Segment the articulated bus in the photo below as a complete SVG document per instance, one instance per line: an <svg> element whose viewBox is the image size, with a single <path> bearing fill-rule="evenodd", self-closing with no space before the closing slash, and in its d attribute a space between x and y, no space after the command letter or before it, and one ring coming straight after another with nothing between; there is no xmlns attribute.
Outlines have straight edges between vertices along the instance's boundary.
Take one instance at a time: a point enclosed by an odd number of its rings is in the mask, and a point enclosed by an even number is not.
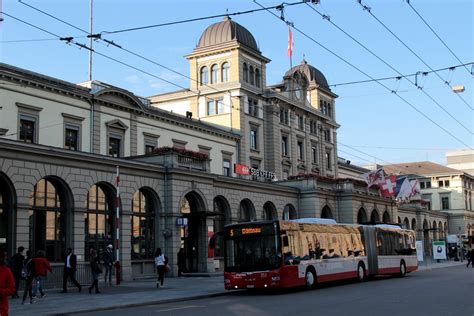
<svg viewBox="0 0 474 316"><path fill-rule="evenodd" d="M300 219L287 221L281 220L251 222L227 225L224 230L225 250L225 286L226 290L237 289L266 288L286 288L305 285L309 290L319 283L344 279L356 278L361 281L370 276L385 274L390 274L402 276L417 269L418 265L415 244L415 231L402 229L395 225L369 225L337 224L334 220L316 219Z"/></svg>

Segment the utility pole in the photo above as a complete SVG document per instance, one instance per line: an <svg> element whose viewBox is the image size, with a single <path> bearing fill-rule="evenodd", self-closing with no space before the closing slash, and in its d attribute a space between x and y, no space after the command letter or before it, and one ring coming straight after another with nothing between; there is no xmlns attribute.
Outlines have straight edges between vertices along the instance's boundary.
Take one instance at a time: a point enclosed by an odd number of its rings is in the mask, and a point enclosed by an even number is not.
<svg viewBox="0 0 474 316"><path fill-rule="evenodd" d="M89 39L89 69L88 73L89 77L89 81L92 81L92 70L93 54L92 47L93 43L93 39L91 36ZM92 34L93 34L93 0L90 0L90 26L89 33Z"/></svg>

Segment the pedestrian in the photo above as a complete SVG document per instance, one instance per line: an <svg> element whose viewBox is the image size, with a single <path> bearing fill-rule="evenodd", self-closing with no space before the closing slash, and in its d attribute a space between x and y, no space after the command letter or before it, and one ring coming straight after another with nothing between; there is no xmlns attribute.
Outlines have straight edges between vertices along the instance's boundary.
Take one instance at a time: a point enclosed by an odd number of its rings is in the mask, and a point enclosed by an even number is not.
<svg viewBox="0 0 474 316"><path fill-rule="evenodd" d="M45 257L45 252L42 250L38 250L35 258L33 258L34 268L36 279L35 285L33 288L33 297L36 298L37 296L37 292L39 291L42 299L46 295L43 290L45 281L46 281L48 271L52 274L52 269L50 263Z"/></svg>
<svg viewBox="0 0 474 316"><path fill-rule="evenodd" d="M115 253L114 253L112 244L108 244L104 252L103 258L105 269L104 279L105 283L109 285L110 287L112 284L112 274L114 263L116 262ZM108 284L107 281L107 277L108 279Z"/></svg>
<svg viewBox="0 0 474 316"><path fill-rule="evenodd" d="M4 250L0 248L0 316L8 316L8 297L15 294L16 290L15 284L16 286L15 280L13 274L10 269L6 265L6 254Z"/></svg>
<svg viewBox="0 0 474 316"><path fill-rule="evenodd" d="M63 293L67 293L67 283L68 277L78 289L79 292L81 292L82 288L75 278L75 273L77 269L77 258L75 254L73 253L72 248L67 248L67 252L66 257L64 263L63 284L63 291L60 292Z"/></svg>
<svg viewBox="0 0 474 316"><path fill-rule="evenodd" d="M21 304L25 304L26 298L28 295L30 299L30 304L34 303L32 292L33 281L35 278L34 269L34 264L32 256L32 252L33 251L29 250L26 253L26 257L23 262L23 265L21 273L21 278L25 280L25 286L23 294L23 298Z"/></svg>
<svg viewBox="0 0 474 316"><path fill-rule="evenodd" d="M23 254L25 248L23 246L19 246L16 254L10 258L9 265L14 277L15 283L15 292L12 297L13 298L19 298L18 291L20 285L21 279L21 271L23 266L23 262L25 258Z"/></svg>
<svg viewBox="0 0 474 316"><path fill-rule="evenodd" d="M181 277L183 272L185 272L185 263L186 259L184 249L182 248L180 248L178 253L177 256L178 273L178 277Z"/></svg>
<svg viewBox="0 0 474 316"><path fill-rule="evenodd" d="M471 267L474 268L474 251L471 249L469 249L466 255L467 263L466 267L469 267L469 264L471 264Z"/></svg>
<svg viewBox="0 0 474 316"><path fill-rule="evenodd" d="M160 286L163 287L165 269L168 262L168 261L167 257L163 254L161 248L157 248L155 252L155 263L157 270L158 277L156 287L159 288Z"/></svg>
<svg viewBox="0 0 474 316"><path fill-rule="evenodd" d="M101 293L99 290L98 286L98 282L99 276L102 272L102 270L100 266L100 261L96 251L93 247L91 247L90 252L90 266L93 278L92 283L89 288L89 294L91 294L93 288L95 288L95 292L96 294Z"/></svg>

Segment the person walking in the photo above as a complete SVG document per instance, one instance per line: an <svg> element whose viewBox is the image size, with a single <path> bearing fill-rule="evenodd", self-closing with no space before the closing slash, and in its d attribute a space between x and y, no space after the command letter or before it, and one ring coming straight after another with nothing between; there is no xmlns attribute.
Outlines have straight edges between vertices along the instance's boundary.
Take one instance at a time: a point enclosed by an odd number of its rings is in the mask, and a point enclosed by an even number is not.
<svg viewBox="0 0 474 316"><path fill-rule="evenodd" d="M471 264L471 267L474 268L474 253L473 249L469 249L466 255L467 263L466 267L469 267L469 264Z"/></svg>
<svg viewBox="0 0 474 316"><path fill-rule="evenodd" d="M45 257L45 252L42 250L38 250L35 258L33 258L34 268L36 279L35 285L33 288L33 297L36 298L37 296L37 292L39 291L42 299L46 295L43 290L45 281L46 281L48 271L52 274L52 269L50 263Z"/></svg>
<svg viewBox="0 0 474 316"><path fill-rule="evenodd" d="M63 284L63 289L60 293L67 293L67 283L68 277L78 289L79 292L81 292L82 288L75 278L75 273L77 269L77 258L75 254L73 253L72 248L67 248L67 254L64 263Z"/></svg>
<svg viewBox="0 0 474 316"><path fill-rule="evenodd" d="M25 248L23 246L19 246L16 254L10 258L9 265L11 270L14 277L15 285L15 292L12 297L13 298L19 298L18 291L20 285L21 279L21 271L23 266L23 262L25 258L23 254Z"/></svg>
<svg viewBox="0 0 474 316"><path fill-rule="evenodd" d="M104 253L103 258L105 269L104 280L107 285L112 286L112 274L114 263L116 262L115 255L112 244L108 244L106 248ZM108 279L108 284L107 281L107 277Z"/></svg>
<svg viewBox="0 0 474 316"><path fill-rule="evenodd" d="M155 252L155 263L157 270L158 277L156 287L159 288L160 286L163 287L165 268L166 270L166 264L168 263L168 259L166 257L162 252L161 248L157 248Z"/></svg>
<svg viewBox="0 0 474 316"><path fill-rule="evenodd" d="M102 272L102 270L100 266L100 260L95 249L91 246L90 253L90 266L93 278L92 283L89 288L89 294L91 294L93 288L95 288L95 292L96 294L101 293L99 290L98 286L98 282L99 276Z"/></svg>
<svg viewBox="0 0 474 316"><path fill-rule="evenodd" d="M26 253L27 257L24 259L21 274L21 278L25 280L25 285L22 302L21 303L22 305L25 304L26 298L28 295L30 299L30 304L34 303L32 292L33 280L35 279L34 268L34 264L32 256L32 252L33 251L29 250Z"/></svg>
<svg viewBox="0 0 474 316"><path fill-rule="evenodd" d="M184 249L182 248L180 248L178 253L177 256L178 273L178 277L181 277L183 272L185 271L185 263L186 259Z"/></svg>
<svg viewBox="0 0 474 316"><path fill-rule="evenodd" d="M8 303L8 297L14 295L16 291L15 282L14 276L10 269L6 265L6 254L4 250L0 248L0 316L8 316L8 312L9 308Z"/></svg>

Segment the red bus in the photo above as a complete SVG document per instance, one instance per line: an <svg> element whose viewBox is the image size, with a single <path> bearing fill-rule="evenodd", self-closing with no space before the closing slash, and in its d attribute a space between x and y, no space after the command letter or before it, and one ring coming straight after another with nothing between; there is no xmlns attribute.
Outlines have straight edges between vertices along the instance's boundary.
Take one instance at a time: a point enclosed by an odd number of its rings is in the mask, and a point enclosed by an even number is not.
<svg viewBox="0 0 474 316"><path fill-rule="evenodd" d="M367 225L337 224L334 220L318 219L301 219L288 221L279 220L251 222L227 225L224 230L225 252L225 286L226 290L237 289L264 288L285 288L305 285L309 289L314 288L317 283L345 279L356 278L362 281L369 276L384 274L392 274L402 276L417 269L418 265L415 246L415 231L402 229L395 225Z"/></svg>

